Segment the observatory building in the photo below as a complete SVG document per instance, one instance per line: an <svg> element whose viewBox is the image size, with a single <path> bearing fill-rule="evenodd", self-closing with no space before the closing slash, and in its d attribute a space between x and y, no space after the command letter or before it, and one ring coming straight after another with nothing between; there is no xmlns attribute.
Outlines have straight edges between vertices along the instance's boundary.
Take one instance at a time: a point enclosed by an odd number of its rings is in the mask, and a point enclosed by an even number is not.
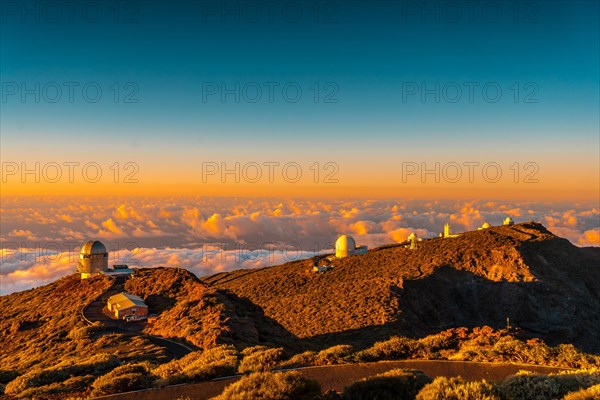
<svg viewBox="0 0 600 400"><path fill-rule="evenodd" d="M81 279L86 279L108 271L108 252L104 244L99 241L90 240L83 245L80 252L77 268L77 272L81 274Z"/></svg>
<svg viewBox="0 0 600 400"><path fill-rule="evenodd" d="M440 236L438 237L445 238L451 238L460 236L460 234L452 234L450 230L450 226L447 222L444 226L444 231L438 235Z"/></svg>
<svg viewBox="0 0 600 400"><path fill-rule="evenodd" d="M112 276L121 276L133 274L133 270L126 265L122 264L114 265L109 270L108 263L108 252L104 244L99 241L90 240L83 245L80 251L76 272L81 274L81 279L85 279L102 274Z"/></svg>
<svg viewBox="0 0 600 400"><path fill-rule="evenodd" d="M335 254L337 258L342 258L354 255L365 254L368 250L367 246L356 246L355 240L351 236L343 235L336 240L335 247Z"/></svg>
<svg viewBox="0 0 600 400"><path fill-rule="evenodd" d="M503 225L507 226L511 226L514 225L514 222L510 216L508 217L503 221Z"/></svg>

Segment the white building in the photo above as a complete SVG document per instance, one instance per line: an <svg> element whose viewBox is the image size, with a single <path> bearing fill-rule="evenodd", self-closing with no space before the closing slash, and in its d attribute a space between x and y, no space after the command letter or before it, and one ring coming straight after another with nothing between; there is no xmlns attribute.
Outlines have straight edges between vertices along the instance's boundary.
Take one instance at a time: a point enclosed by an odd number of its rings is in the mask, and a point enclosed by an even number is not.
<svg viewBox="0 0 600 400"><path fill-rule="evenodd" d="M335 254L337 258L342 258L354 255L365 254L368 250L367 246L356 246L355 240L350 236L346 235L342 235L336 240L335 247Z"/></svg>
<svg viewBox="0 0 600 400"><path fill-rule="evenodd" d="M507 226L511 226L514 225L514 222L510 216L508 217L503 221L503 225Z"/></svg>

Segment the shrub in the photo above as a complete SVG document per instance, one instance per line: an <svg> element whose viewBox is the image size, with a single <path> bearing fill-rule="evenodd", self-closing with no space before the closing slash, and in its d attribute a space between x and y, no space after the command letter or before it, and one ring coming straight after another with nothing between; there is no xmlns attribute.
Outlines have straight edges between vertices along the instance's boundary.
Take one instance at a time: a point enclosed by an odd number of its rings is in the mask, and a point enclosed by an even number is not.
<svg viewBox="0 0 600 400"><path fill-rule="evenodd" d="M110 372L97 378L92 385L92 395L95 396L105 395L123 392L151 388L154 378L149 371L149 365L146 363L139 363L137 364L131 364L123 365L114 369Z"/></svg>
<svg viewBox="0 0 600 400"><path fill-rule="evenodd" d="M353 347L349 345L337 345L321 351L316 355L316 361L315 359L317 365L327 365L338 364L342 363L346 361L347 357L351 355L353 351Z"/></svg>
<svg viewBox="0 0 600 400"><path fill-rule="evenodd" d="M244 358L242 359L238 368L238 373L258 372L267 371L276 367L282 359L283 355L283 348L269 348L262 346L254 346L256 347L244 349L243 354L245 354Z"/></svg>
<svg viewBox="0 0 600 400"><path fill-rule="evenodd" d="M504 396L512 400L527 399L536 399L559 398L570 392L589 387L600 383L600 370L596 369L589 370L565 371L558 374L542 375L526 372L521 372L505 379L499 386L500 390Z"/></svg>
<svg viewBox="0 0 600 400"><path fill-rule="evenodd" d="M385 373L363 379L356 382L344 390L344 399L349 400L369 400L373 399L384 400L413 400L421 388L432 380L430 378L419 371L414 370L394 369Z"/></svg>
<svg viewBox="0 0 600 400"><path fill-rule="evenodd" d="M201 351L193 352L178 360L173 360L156 368L151 372L171 384L206 380L221 376L231 375L235 373L238 362L238 352L233 346L224 345Z"/></svg>
<svg viewBox="0 0 600 400"><path fill-rule="evenodd" d="M460 377L454 377L450 378L446 377L438 377L431 383L425 386L416 396L416 400L499 400L501 399L494 385L484 380L480 382L466 382Z"/></svg>
<svg viewBox="0 0 600 400"><path fill-rule="evenodd" d="M102 330L106 327L100 322L96 321L91 325L86 325L79 327L75 327L68 333L67 337L72 340L89 339L91 334Z"/></svg>
<svg viewBox="0 0 600 400"><path fill-rule="evenodd" d="M289 360L283 361L280 365L280 367L285 368L292 368L309 366L316 365L317 353L313 351L307 351L302 353L294 355Z"/></svg>
<svg viewBox="0 0 600 400"><path fill-rule="evenodd" d="M25 390L19 394L19 397L26 398L46 397L46 396L54 394L76 391L82 391L88 388L94 379L94 375L86 375L84 376L75 376L63 381L43 386L30 388Z"/></svg>
<svg viewBox="0 0 600 400"><path fill-rule="evenodd" d="M34 388L61 382L66 380L70 377L69 373L63 370L59 370L49 369L50 370L33 371L23 374L7 384L5 388L5 394L18 395L28 389Z"/></svg>
<svg viewBox="0 0 600 400"><path fill-rule="evenodd" d="M593 386L586 389L582 389L578 391L567 394L562 400L595 400L600 399L600 384L597 385Z"/></svg>
<svg viewBox="0 0 600 400"><path fill-rule="evenodd" d="M394 336L388 340L377 342L371 347L356 353L356 357L357 361L362 362L369 361L390 360L410 358L414 352L421 344L410 339L403 337Z"/></svg>
<svg viewBox="0 0 600 400"><path fill-rule="evenodd" d="M236 382L226 387L222 394L212 400L246 400L250 399L273 400L305 400L312 399L320 394L321 390L317 382L305 379L298 371L291 371L287 372L259 372L244 376Z"/></svg>
<svg viewBox="0 0 600 400"><path fill-rule="evenodd" d="M521 372L507 378L498 386L504 397L513 400L544 400L548 399L559 398L561 394L561 389L559 383L555 380L548 376L536 374L528 372Z"/></svg>
<svg viewBox="0 0 600 400"><path fill-rule="evenodd" d="M40 370L34 370L17 377L6 385L5 393L8 394L30 397L34 394L38 395L48 393L54 393L64 391L69 387L76 386L80 382L76 380L69 380L73 375L78 376L97 375L119 365L119 359L115 356L102 353L93 356L82 362L76 363L76 359L67 359L52 367Z"/></svg>

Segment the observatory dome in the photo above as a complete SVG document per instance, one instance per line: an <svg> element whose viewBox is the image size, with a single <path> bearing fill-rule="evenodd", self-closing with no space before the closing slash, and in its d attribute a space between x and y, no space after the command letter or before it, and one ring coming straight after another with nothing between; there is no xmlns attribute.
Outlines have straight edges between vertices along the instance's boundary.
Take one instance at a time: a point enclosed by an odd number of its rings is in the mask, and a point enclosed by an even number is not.
<svg viewBox="0 0 600 400"><path fill-rule="evenodd" d="M104 244L99 241L90 240L82 246L79 256L79 261L77 267L77 272L81 273L82 280L98 274L108 271L108 252Z"/></svg>
<svg viewBox="0 0 600 400"><path fill-rule="evenodd" d="M503 221L503 225L508 226L514 225L514 222L510 216L508 217Z"/></svg>
<svg viewBox="0 0 600 400"><path fill-rule="evenodd" d="M83 245L80 252L81 255L95 255L106 254L107 250L103 243L99 241L96 241L90 240Z"/></svg>
<svg viewBox="0 0 600 400"><path fill-rule="evenodd" d="M482 226L483 230L484 229L490 228L490 224L486 222L484 222Z"/></svg>
<svg viewBox="0 0 600 400"><path fill-rule="evenodd" d="M343 235L336 240L335 249L336 253L336 257L341 258L349 256L354 255L356 247L356 242L351 236Z"/></svg>

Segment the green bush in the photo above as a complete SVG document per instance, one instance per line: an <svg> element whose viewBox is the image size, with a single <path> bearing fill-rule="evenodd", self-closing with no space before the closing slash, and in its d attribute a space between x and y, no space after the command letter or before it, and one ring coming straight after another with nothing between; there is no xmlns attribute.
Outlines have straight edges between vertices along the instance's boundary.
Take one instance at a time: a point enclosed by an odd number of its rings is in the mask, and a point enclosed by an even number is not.
<svg viewBox="0 0 600 400"><path fill-rule="evenodd" d="M363 379L356 382L344 390L344 400L369 400L373 399L382 400L413 400L420 389L431 381L429 377L420 372L415 370L394 369L385 373Z"/></svg>
<svg viewBox="0 0 600 400"><path fill-rule="evenodd" d="M501 398L493 384L489 383L484 380L480 382L466 382L460 377L456 378L438 377L431 383L423 387L416 397L416 400L500 400Z"/></svg>
<svg viewBox="0 0 600 400"><path fill-rule="evenodd" d="M153 374L161 378L170 384L208 380L217 377L235 374L238 363L238 352L233 346L223 345L202 351L193 352L178 360L173 360L167 363L161 365L152 371Z"/></svg>
<svg viewBox="0 0 600 400"><path fill-rule="evenodd" d="M234 383L226 387L222 394L212 399L215 400L247 400L251 399L272 400L303 400L313 399L320 394L321 390L318 383L304 378L298 371L291 371L287 372L259 372L244 376Z"/></svg>
<svg viewBox="0 0 600 400"><path fill-rule="evenodd" d="M582 389L576 392L572 392L566 395L562 400L596 400L600 399L600 384L593 386L586 389Z"/></svg>
<svg viewBox="0 0 600 400"><path fill-rule="evenodd" d="M242 353L244 356L239 365L238 370L239 373L259 372L271 370L277 366L281 361L283 357L283 348L270 348L262 346L256 346L254 347L245 349Z"/></svg>

